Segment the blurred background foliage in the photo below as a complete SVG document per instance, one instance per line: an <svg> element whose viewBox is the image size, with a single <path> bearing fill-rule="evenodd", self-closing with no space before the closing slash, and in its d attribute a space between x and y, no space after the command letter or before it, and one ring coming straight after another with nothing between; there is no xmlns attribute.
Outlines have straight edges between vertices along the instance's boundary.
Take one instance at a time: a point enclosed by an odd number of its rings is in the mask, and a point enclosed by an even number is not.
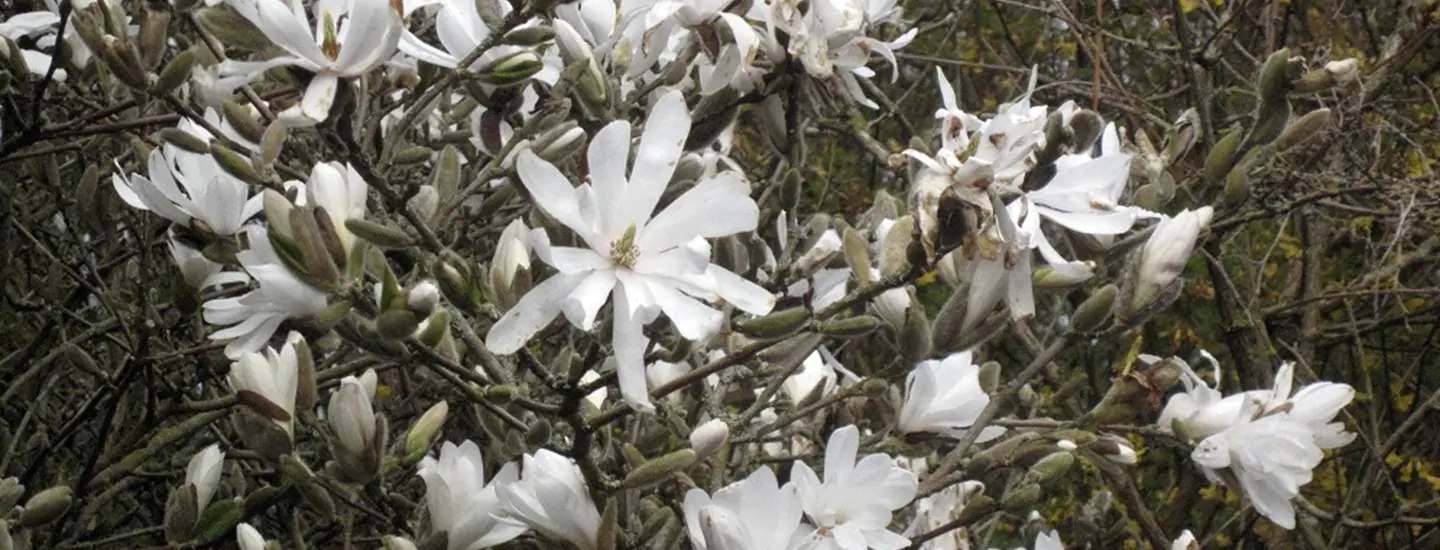
<svg viewBox="0 0 1440 550"><path fill-rule="evenodd" d="M1040 509L1073 548L1151 548L1138 519L1091 525L1079 512L1100 488L1110 488L1132 517L1147 515L1167 534L1190 528L1211 548L1440 548L1440 434L1432 432L1440 397L1440 139L1440 3L1435 0L907 0L905 18L923 30L902 53L895 83L883 67L874 81L888 99L875 114L841 106L824 110L807 137L806 208L856 218L880 189L904 197L905 180L890 169L890 156L932 135L933 112L940 104L933 70L939 66L955 83L960 108L987 113L1024 92L1032 66L1039 72L1035 99L1051 106L1070 99L1118 123L1132 140L1142 131L1159 145L1183 111L1194 106L1203 125L1197 144L1170 169L1178 188L1164 212L1211 203L1221 194L1200 178L1208 150L1229 128L1255 124L1255 76L1269 53L1286 46L1312 65L1352 56L1360 61L1360 82L1344 89L1292 99L1297 113L1328 106L1334 117L1322 133L1251 175L1248 201L1219 209L1210 236L1187 270L1188 283L1174 308L1121 339L1083 343L1066 351L1036 387L1042 398L1067 385L1077 390L1056 406L1088 409L1139 353L1181 356L1200 368L1204 349L1224 365L1224 392L1267 387L1279 360L1298 360L1301 380L1347 381L1360 392L1343 418L1360 437L1316 472L1305 515L1325 518L1289 533L1274 528L1243 507L1236 494L1208 484L1180 446L1135 436L1143 460L1123 480L1090 468L1053 492ZM107 182L111 158L132 166L134 140L154 142L154 130L174 124L179 114L115 117L130 107L72 77L42 97L19 82L3 93L5 133L0 143L0 476L15 475L36 488L53 479L89 479L155 435L151 427L203 409L204 401L179 405L164 398L197 385L216 384L229 366L203 332L194 302L188 300L162 243L164 221L125 212ZM134 493L106 524L81 528L109 532L116 524L158 525L166 491L189 454L176 452L170 464L94 489ZM772 150L744 130L736 137L737 156L755 181L769 180ZM36 140L18 132L35 112L49 125L72 124ZM948 293L928 276L917 291L933 314ZM1024 337L1013 339L1014 358L996 357L1007 369L1020 369L1033 353ZM96 372L67 359L68 346L82 346L101 361ZM393 422L416 414L427 404L390 403ZM0 2L7 14L43 8L39 2ZM138 240L111 230L123 219ZM1023 527L1021 517L999 530Z"/></svg>

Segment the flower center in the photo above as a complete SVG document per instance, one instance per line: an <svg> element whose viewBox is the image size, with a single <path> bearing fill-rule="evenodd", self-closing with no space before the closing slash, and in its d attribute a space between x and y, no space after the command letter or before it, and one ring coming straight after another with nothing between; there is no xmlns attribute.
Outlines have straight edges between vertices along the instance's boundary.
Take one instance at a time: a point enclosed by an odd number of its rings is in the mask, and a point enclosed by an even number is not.
<svg viewBox="0 0 1440 550"><path fill-rule="evenodd" d="M631 224L622 235L622 236L611 243L610 255L610 259L614 265L627 268L633 268L639 256L639 249L635 242L635 238L637 229L635 225Z"/></svg>
<svg viewBox="0 0 1440 550"><path fill-rule="evenodd" d="M332 61L338 57L340 50L340 44L338 43L337 28L334 20L330 13L324 13L323 31L324 35L321 47L322 52Z"/></svg>

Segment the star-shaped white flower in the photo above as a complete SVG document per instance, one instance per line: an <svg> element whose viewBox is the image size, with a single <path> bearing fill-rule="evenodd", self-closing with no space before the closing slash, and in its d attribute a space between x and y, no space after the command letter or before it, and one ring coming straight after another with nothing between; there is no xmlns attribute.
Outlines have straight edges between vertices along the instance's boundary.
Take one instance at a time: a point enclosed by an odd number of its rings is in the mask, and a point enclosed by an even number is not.
<svg viewBox="0 0 1440 550"><path fill-rule="evenodd" d="M604 303L614 299L613 345L621 393L632 406L649 409L643 357L648 341L641 328L664 313L683 337L703 341L718 332L723 314L703 301L722 299L751 314L765 314L774 306L774 297L762 288L709 261L711 248L706 240L755 229L759 212L742 177L730 171L703 180L651 217L673 173L688 131L690 118L681 94L672 92L662 97L652 110L638 148L633 169L626 177L626 162L629 156L630 126L626 120L612 122L593 136L588 151L590 182L575 188L558 168L527 150L516 159L519 177L538 207L576 234L587 247L552 246L548 233L538 229L531 232L531 242L538 258L559 273L535 286L490 329L486 344L497 353L513 353L561 312L577 328L591 330Z"/></svg>

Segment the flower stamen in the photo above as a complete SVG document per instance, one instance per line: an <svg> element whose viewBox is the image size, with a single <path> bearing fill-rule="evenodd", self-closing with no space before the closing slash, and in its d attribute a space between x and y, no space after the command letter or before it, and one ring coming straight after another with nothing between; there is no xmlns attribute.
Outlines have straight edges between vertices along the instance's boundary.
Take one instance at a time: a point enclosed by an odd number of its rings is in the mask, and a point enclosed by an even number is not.
<svg viewBox="0 0 1440 550"><path fill-rule="evenodd" d="M621 237L612 242L610 252L610 258L613 264L619 267L632 268L638 259L639 253L639 249L635 242L636 226L632 223Z"/></svg>

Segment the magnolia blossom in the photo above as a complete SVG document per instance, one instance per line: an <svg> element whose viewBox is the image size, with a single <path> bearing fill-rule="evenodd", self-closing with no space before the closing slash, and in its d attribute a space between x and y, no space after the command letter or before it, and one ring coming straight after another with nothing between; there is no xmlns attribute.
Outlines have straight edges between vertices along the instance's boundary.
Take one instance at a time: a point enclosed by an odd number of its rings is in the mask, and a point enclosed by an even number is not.
<svg viewBox="0 0 1440 550"><path fill-rule="evenodd" d="M260 211L263 205L260 195L250 196L248 184L225 171L211 155L186 151L168 142L152 151L147 160L149 177L133 173L127 178L117 171L110 180L121 199L132 207L153 212L175 223L209 235L224 237L239 232L243 224ZM176 127L203 142L209 142L214 136L193 121L182 119Z"/></svg>
<svg viewBox="0 0 1440 550"><path fill-rule="evenodd" d="M193 288L198 289L220 282L244 282L245 276L233 277L233 273L218 280L212 279L221 272L224 266L205 257L202 252L176 239L173 230L167 242L168 248L186 284ZM226 279L238 279L238 281L231 281Z"/></svg>
<svg viewBox="0 0 1440 550"><path fill-rule="evenodd" d="M679 92L670 92L656 104L645 127L629 178L625 175L630 129L628 121L613 121L594 136L588 150L591 182L575 188L557 167L526 150L517 159L518 174L537 206L575 233L586 246L582 248L552 246L547 232L538 229L531 232L531 243L538 257L559 273L534 287L490 329L486 344L497 353L512 354L559 313L581 330L592 330L601 307L614 296L613 342L621 393L634 408L649 409L643 357L648 341L641 328L664 312L682 336L698 342L716 334L724 314L703 302L721 298L745 312L764 315L774 306L774 297L762 288L711 262L708 239L755 229L759 212L742 177L729 171L701 181L652 218L651 214L671 177L689 129L689 114Z"/></svg>
<svg viewBox="0 0 1440 550"><path fill-rule="evenodd" d="M352 456L361 457L369 455L376 444L376 418L372 404L374 384L368 387L359 377L347 376L341 380L340 388L332 394L327 410L327 414L340 447ZM373 379L375 375L373 370L368 370L365 374Z"/></svg>
<svg viewBox="0 0 1440 550"><path fill-rule="evenodd" d="M795 1L773 0L762 4L757 2L751 14L767 23L769 34L765 47L775 59L783 58L787 48L782 48L775 31L780 29L788 35L788 54L800 60L810 75L821 78L837 77L844 88L857 103L872 108L879 108L864 92L858 80L872 78L876 73L867 66L872 53L879 53L894 69L897 65L893 51L906 47L918 33L918 29L911 29L892 41L882 41L865 35L878 23L898 21L899 10L894 0L818 0L809 3L806 11L801 14ZM898 68L892 71L892 81L898 77Z"/></svg>
<svg viewBox="0 0 1440 550"><path fill-rule="evenodd" d="M800 403L815 395L825 395L832 391L841 377L848 381L855 381L859 378L840 364L828 350L821 348L808 355L799 369L782 383L781 390L793 403Z"/></svg>
<svg viewBox="0 0 1440 550"><path fill-rule="evenodd" d="M450 442L442 443L438 458L426 456L420 463L417 474L424 480L426 487L426 504L434 531L448 533L448 550L470 550L489 547L507 542L524 533L525 527L501 519L503 512L497 487L518 481L518 469L514 463L507 464L486 484L484 465L479 447L472 441L467 440L458 446Z"/></svg>
<svg viewBox="0 0 1440 550"><path fill-rule="evenodd" d="M523 456L521 478L516 481L499 484L498 495L505 512L502 522L518 527L527 526L549 538L569 541L582 550L594 550L600 522L600 515L586 488L583 476L573 460L545 449L541 449L532 455Z"/></svg>
<svg viewBox="0 0 1440 550"><path fill-rule="evenodd" d="M242 522L236 526L236 532L237 544L241 550L265 550L266 541L262 535L252 526L248 523Z"/></svg>
<svg viewBox="0 0 1440 550"><path fill-rule="evenodd" d="M237 258L246 272L258 283L258 287L238 297L220 298L205 302L202 307L204 320L208 323L227 327L210 335L212 340L230 340L225 349L226 357L237 358L262 348L284 320L312 317L319 314L327 305L325 294L306 284L288 270L270 243L267 231L263 225L252 225L245 230L250 248L237 254Z"/></svg>
<svg viewBox="0 0 1440 550"><path fill-rule="evenodd" d="M457 68L460 62L490 37L491 29L481 17L475 1L471 0L421 0L405 3L406 15L410 15L417 8L433 4L441 6L435 14L435 31L443 50L430 45L405 28L398 45L400 51L421 61L447 68ZM500 43L492 45L467 68L475 71L495 61L529 50L525 47ZM553 85L559 77L559 68L547 66L534 76L537 80ZM489 1L489 5L494 11L494 15L501 18L507 17L512 9L507 1Z"/></svg>
<svg viewBox="0 0 1440 550"><path fill-rule="evenodd" d="M964 351L940 360L921 361L907 377L905 399L897 424L897 431L902 433L933 432L960 439L991 400L981 387L979 379L980 369L973 361L971 351ZM1006 431L1003 427L989 426L982 430L977 442L984 442L1000 436Z"/></svg>
<svg viewBox="0 0 1440 550"><path fill-rule="evenodd" d="M489 271L490 282L492 291L508 295L509 291L515 283L518 275L529 276L531 267L530 248L528 237L529 229L521 219L517 218L507 225L499 237Z"/></svg>
<svg viewBox="0 0 1440 550"><path fill-rule="evenodd" d="M1170 550L1199 550L1201 546L1191 531L1187 529L1182 532L1172 543Z"/></svg>
<svg viewBox="0 0 1440 550"><path fill-rule="evenodd" d="M1356 435L1344 431L1344 426L1333 418L1354 398L1354 389L1345 384L1319 382L1308 385L1292 395L1294 363L1284 363L1276 374L1274 389L1254 390L1220 398L1219 392L1201 383L1196 375L1186 367L1183 378L1187 392L1172 397L1161 416L1162 426L1180 428L1186 436L1201 439L1191 456L1211 480L1226 479L1235 481L1260 513L1284 528L1294 528L1294 510L1291 501L1311 479L1313 470L1323 460L1323 450L1340 447L1351 442ZM1228 471L1228 476L1219 475L1222 470Z"/></svg>
<svg viewBox="0 0 1440 550"><path fill-rule="evenodd" d="M795 547L792 543L801 524L802 514L801 501L794 482L780 486L773 472L767 467L760 467L745 479L716 491L713 497L701 489L695 488L687 492L682 506L690 540L695 550L787 550Z"/></svg>
<svg viewBox="0 0 1440 550"><path fill-rule="evenodd" d="M299 333L291 332L280 349L268 348L263 353L249 352L240 355L232 364L227 379L234 392L249 391L267 400L284 411L292 420L271 420L293 437L293 421L299 377L299 358L294 346L303 339Z"/></svg>
<svg viewBox="0 0 1440 550"><path fill-rule="evenodd" d="M53 27L60 22L59 15L53 11L35 11L13 15L0 23L0 37L17 42L30 38L38 38L37 45L41 47L53 47L55 43ZM19 51L30 73L35 76L44 77L51 69L51 54L35 50L21 48ZM53 78L58 81L64 81L67 75L63 69L56 68Z"/></svg>
<svg viewBox="0 0 1440 550"><path fill-rule="evenodd" d="M807 536L817 550L863 550L867 548L893 550L909 545L909 539L887 529L894 511L911 504L918 489L918 480L915 474L895 464L891 457L877 453L857 459L860 437L859 429L851 425L833 431L825 448L824 483L804 461L795 461L790 477L796 485L806 514L816 529Z"/></svg>
<svg viewBox="0 0 1440 550"><path fill-rule="evenodd" d="M1125 206L1118 203L1126 190L1129 177L1132 156L1122 151L1117 129L1112 122L1105 126L1097 145L1098 155L1093 157L1089 152L1061 156L1055 163L1056 173L1044 187L1024 194L1040 217L1076 232L1096 236L1118 235L1130 230L1139 219L1161 217L1156 214L1134 206ZM1041 240L1038 245L1049 249L1056 256L1048 240Z"/></svg>
<svg viewBox="0 0 1440 550"><path fill-rule="evenodd" d="M202 511L208 506L218 486L223 470L224 453L220 449L218 444L212 444L193 456L187 466L185 483L196 488L196 511Z"/></svg>
<svg viewBox="0 0 1440 550"><path fill-rule="evenodd" d="M1183 272L1201 232L1209 223L1213 215L1213 207L1206 206L1195 210L1186 210L1173 217L1164 219L1158 223L1139 253L1139 267L1135 276L1135 285L1131 308L1137 309L1156 297Z"/></svg>
<svg viewBox="0 0 1440 550"><path fill-rule="evenodd" d="M631 12L639 24L628 27L627 35L633 43L640 45L638 56L630 61L629 76L637 76L649 69L667 50L675 31L681 28L695 31L697 39L706 34L723 36L716 52L703 52L704 59L697 59L700 90L703 95L710 95L731 86L741 91L748 91L761 81L764 71L752 67L760 50L760 36L742 16L725 11L732 3L728 0L658 0L643 11ZM716 33L722 27L728 34Z"/></svg>
<svg viewBox="0 0 1440 550"><path fill-rule="evenodd" d="M946 487L927 497L917 500L915 506L916 516L904 535L912 536L938 529L955 520L971 499L983 494L985 489L984 484L978 481L966 481ZM968 531L963 528L951 530L940 536L929 541L925 547L930 550L969 550Z"/></svg>
<svg viewBox="0 0 1440 550"><path fill-rule="evenodd" d="M358 77L380 67L395 54L403 29L401 15L386 0L358 0L317 3L313 30L303 2L287 2L283 0L226 0L233 7L286 53L265 61L225 61L218 66L220 77L241 76L252 79L275 67L292 66L314 73L300 103L279 114L289 124L312 125L328 118L342 78Z"/></svg>
<svg viewBox="0 0 1440 550"><path fill-rule="evenodd" d="M351 165L334 162L318 163L314 166L306 183L302 185L298 182L290 182L294 187L303 188L305 200L301 201L301 206L311 206L324 209L346 255L354 246L355 238L346 228L345 222L349 219L362 219L366 216L367 204L368 184ZM282 223L282 227L288 227L288 223Z"/></svg>

